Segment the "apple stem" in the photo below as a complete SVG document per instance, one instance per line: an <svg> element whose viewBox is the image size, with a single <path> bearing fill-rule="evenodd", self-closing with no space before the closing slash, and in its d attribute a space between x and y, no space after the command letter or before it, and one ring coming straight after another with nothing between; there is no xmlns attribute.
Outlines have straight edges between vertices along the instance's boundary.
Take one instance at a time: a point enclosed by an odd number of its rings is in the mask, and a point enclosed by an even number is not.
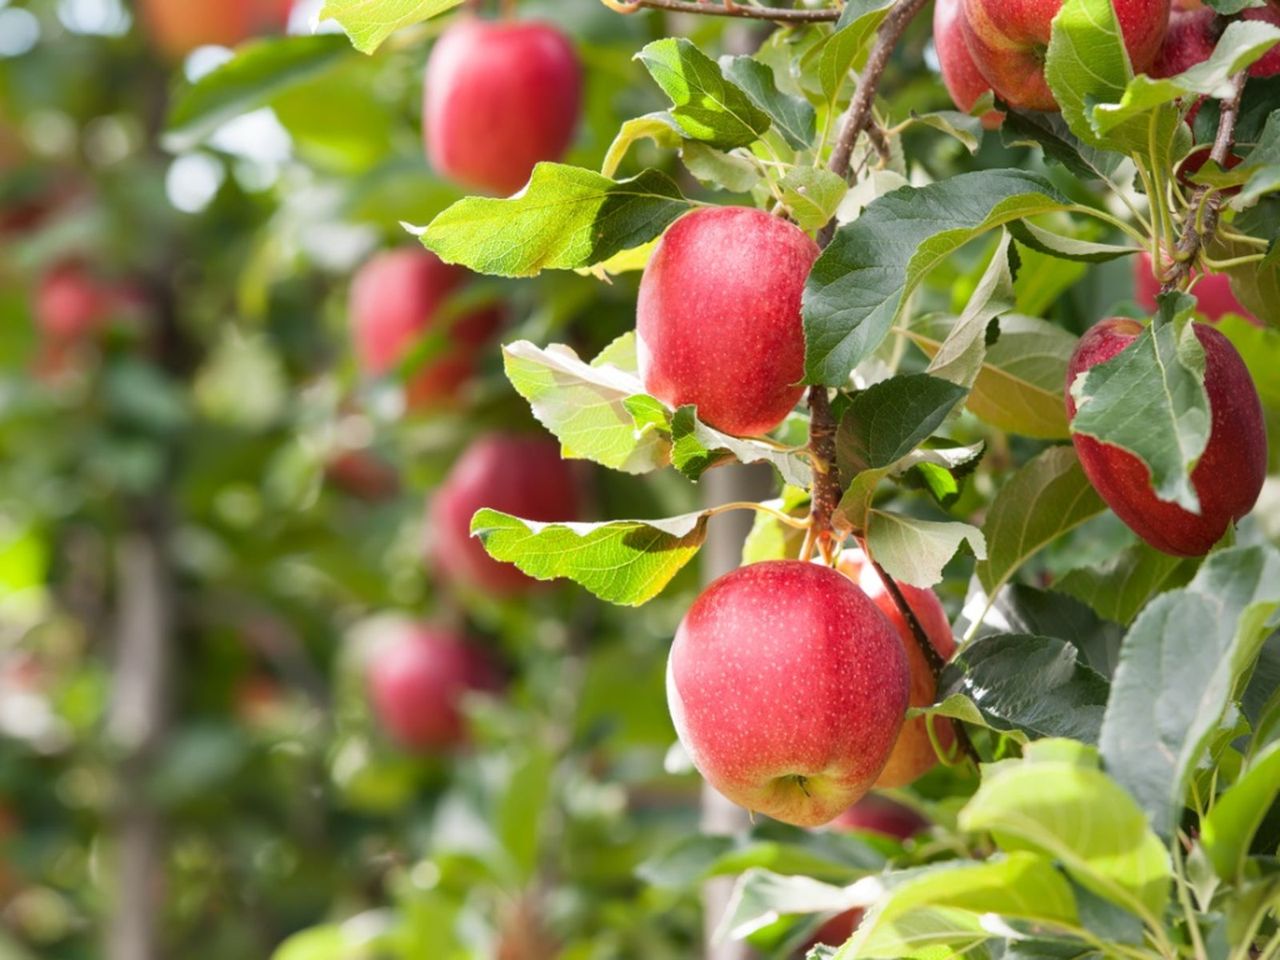
<svg viewBox="0 0 1280 960"><path fill-rule="evenodd" d="M643 9L654 9L701 15L765 20L777 23L807 23L830 22L837 20L842 12L838 9L829 8L817 9L792 9L741 5L730 0L720 3L689 0L600 0L608 7L618 13L631 14Z"/></svg>
<svg viewBox="0 0 1280 960"><path fill-rule="evenodd" d="M1163 278L1161 293L1169 293L1184 286L1208 238L1214 235L1217 229L1223 193L1205 185L1196 188L1189 203L1189 213L1176 246L1169 271ZM1209 158L1220 167L1225 167L1234 143L1235 130L1248 71L1241 70L1232 79L1232 95L1222 101L1218 129Z"/></svg>

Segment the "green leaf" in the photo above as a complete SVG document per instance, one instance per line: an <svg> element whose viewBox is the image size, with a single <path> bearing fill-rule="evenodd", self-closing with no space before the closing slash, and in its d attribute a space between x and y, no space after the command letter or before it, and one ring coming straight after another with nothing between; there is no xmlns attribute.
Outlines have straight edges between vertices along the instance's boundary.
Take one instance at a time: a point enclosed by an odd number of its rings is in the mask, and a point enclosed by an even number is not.
<svg viewBox="0 0 1280 960"><path fill-rule="evenodd" d="M320 35L258 40L246 45L229 61L207 74L180 94L171 108L163 141L165 148L178 153L190 150L220 125L243 114L268 104L273 97L298 86L339 64L350 55L348 46L339 36Z"/></svg>
<svg viewBox="0 0 1280 960"><path fill-rule="evenodd" d="M873 353L896 322L908 295L930 270L965 243L987 231L1024 217L1063 209L1067 205L1048 181L1037 175L1015 170L996 170L963 174L923 187L904 187L872 201L857 220L842 226L815 265L806 286L803 309L806 340L806 382L842 386L855 366Z"/></svg>
<svg viewBox="0 0 1280 960"><path fill-rule="evenodd" d="M761 169L750 159L739 152L726 153L696 141L684 141L680 151L681 161L691 174L704 186L710 189L742 193L749 192L763 181Z"/></svg>
<svg viewBox="0 0 1280 960"><path fill-rule="evenodd" d="M783 93L778 89L773 69L766 64L748 55L721 59L721 67L726 77L744 91L753 102L771 118L774 127L793 149L802 150L812 146L816 131L816 112L809 102L800 97Z"/></svg>
<svg viewBox="0 0 1280 960"><path fill-rule="evenodd" d="M978 373L966 402L967 408L985 422L1011 433L1043 439L1066 439L1070 436L1062 396L1062 389L1069 361L1078 339L1057 325L1020 314L1005 314L998 319L998 338L985 347ZM934 316L916 319L904 332L928 355L936 357L955 329L947 319ZM940 372L950 379L963 373L965 360L956 357L957 362ZM957 341L956 349L977 352L980 348L973 342Z"/></svg>
<svg viewBox="0 0 1280 960"><path fill-rule="evenodd" d="M562 164L539 163L524 191L509 199L467 197L444 210L420 233L423 244L449 263L459 263L477 272L510 277L534 276L544 269L574 269L596 265L623 251L637 247L658 236L691 206L671 179L657 170L646 170L635 177L616 182L594 172Z"/></svg>
<svg viewBox="0 0 1280 960"><path fill-rule="evenodd" d="M1078 408L1071 425L1072 433L1086 435L1133 453L1150 468L1152 488L1159 499L1172 502L1192 512L1199 512L1199 499L1189 477L1207 444L1212 420L1204 383L1205 354L1186 312L1194 308L1193 298L1179 295L1179 321L1152 323L1119 355L1084 372L1069 386Z"/></svg>
<svg viewBox="0 0 1280 960"><path fill-rule="evenodd" d="M889 874L882 879L888 889L864 918L853 939L836 953L837 960L933 956L925 948L951 947L937 956L953 956L994 936L987 918L992 916L1069 929L1079 921L1075 901L1069 884L1047 859L1025 853L1016 853L979 862L955 861Z"/></svg>
<svg viewBox="0 0 1280 960"><path fill-rule="evenodd" d="M472 518L471 535L479 537L488 553L497 560L513 563L526 575L542 580L569 578L600 598L619 605L638 606L658 595L678 572L690 561L705 540L708 515L704 512L660 520L621 520L595 524L583 523L561 524L527 521L490 509L482 509Z"/></svg>
<svg viewBox="0 0 1280 960"><path fill-rule="evenodd" d="M743 565L777 559L791 559L799 554L806 532L786 524L767 513L757 512L752 528L743 544ZM802 518L809 508L810 494L806 489L785 485L777 508L789 515Z"/></svg>
<svg viewBox="0 0 1280 960"><path fill-rule="evenodd" d="M966 393L964 387L924 374L898 375L857 393L849 404L840 422L837 434L837 457L842 477L851 477L862 470L888 467L904 457L937 430Z"/></svg>
<svg viewBox="0 0 1280 960"><path fill-rule="evenodd" d="M919 114L913 114L910 123L917 123L927 126L951 136L963 144L970 153L976 153L981 141L983 128L981 116L974 116L954 110L945 110Z"/></svg>
<svg viewBox="0 0 1280 960"><path fill-rule="evenodd" d="M976 556L981 559L986 557L986 545L981 531L971 525L954 521L946 522L929 521L873 509L868 512L866 533L869 552L894 579L922 588L930 587L943 580L943 569L965 541Z"/></svg>
<svg viewBox="0 0 1280 960"><path fill-rule="evenodd" d="M1080 178L1086 180L1097 178L1118 187L1115 177L1128 162L1124 156L1111 150L1096 148L1080 140L1070 129L1061 114L1035 111L1029 112L1011 111L1006 114L1001 130L1004 143L1008 146L1037 145L1043 149L1046 158L1060 164Z"/></svg>
<svg viewBox="0 0 1280 960"><path fill-rule="evenodd" d="M1098 770L1080 762L1034 759L1020 762L1008 762L985 768L982 786L960 814L959 823L964 830L991 832L1002 849L1010 852L1031 851L1060 861L1076 881L1093 893L1161 924L1172 876L1169 852L1147 825L1142 811L1122 787Z"/></svg>
<svg viewBox="0 0 1280 960"><path fill-rule="evenodd" d="M1055 582L1054 589L1083 601L1101 616L1121 624L1129 624L1153 597L1168 590L1183 586L1192 578L1199 563L1198 559L1174 557L1156 550L1143 542L1128 548L1104 564L1070 571Z"/></svg>
<svg viewBox="0 0 1280 960"><path fill-rule="evenodd" d="M495 831L504 852L516 869L520 882L528 883L536 871L553 784L557 757L543 746L526 746L514 760L506 788L500 795L496 817Z"/></svg>
<svg viewBox="0 0 1280 960"><path fill-rule="evenodd" d="M835 886L803 876L786 876L760 869L751 869L742 875L735 884L730 900L720 921L717 938L742 940L773 923L780 916L820 913L838 913L866 904L852 888Z"/></svg>
<svg viewBox="0 0 1280 960"><path fill-rule="evenodd" d="M1133 74L1118 23L1110 0L1065 0L1054 20L1046 58L1045 77L1072 133L1090 146L1145 152L1146 142L1129 145L1118 140L1115 144L1100 135L1091 122L1092 104L1119 101Z"/></svg>
<svg viewBox="0 0 1280 960"><path fill-rule="evenodd" d="M646 394L642 383L633 370L623 369L612 363L604 355L591 365L585 363L567 346L555 345L543 350L524 340L503 346L504 370L513 387L530 405L537 420L560 440L564 457L586 459L629 473L642 473L669 465L671 444L669 414L659 402ZM634 342L634 333L628 333L625 339Z"/></svg>
<svg viewBox="0 0 1280 960"><path fill-rule="evenodd" d="M1124 632L1120 625L1100 618L1084 604L1064 594L1015 583L1002 590L989 611L985 622L996 626L993 632L1019 633L1051 637L1066 641L1076 648L1085 664L1108 680L1114 673ZM991 635L979 629L978 637Z"/></svg>
<svg viewBox="0 0 1280 960"><path fill-rule="evenodd" d="M1067 446L1048 448L1021 468L1006 482L989 510L983 529L987 539L989 558L978 564L976 574L989 596L993 596L1027 559L1058 536L1104 510L1105 505L1085 476L1073 449Z"/></svg>
<svg viewBox="0 0 1280 960"><path fill-rule="evenodd" d="M610 146L601 167L601 174L612 179L629 149L636 142L644 138L652 139L658 146L671 149L678 147L683 140L682 132L671 115L665 111L652 113L625 121Z"/></svg>
<svg viewBox="0 0 1280 960"><path fill-rule="evenodd" d="M272 955L272 960L345 960L349 957L352 945L340 925L327 925L312 928L292 935L279 946Z"/></svg>
<svg viewBox="0 0 1280 960"><path fill-rule="evenodd" d="M1130 80L1118 102L1102 102L1093 107L1092 126L1102 135L1119 125L1162 104L1170 102L1188 94L1197 94L1220 100L1230 100L1233 93L1231 78L1263 56L1280 40L1280 28L1258 21L1235 21L1227 25L1210 57L1180 74L1164 79L1154 79L1145 75L1139 75Z"/></svg>
<svg viewBox="0 0 1280 960"><path fill-rule="evenodd" d="M673 465L690 479L697 480L706 470L733 457L744 463L768 463L777 468L785 483L807 488L814 482L808 461L795 453L782 450L773 445L753 439L736 437L717 430L697 420L694 406L685 406L674 412L671 422L671 431L673 446L671 457Z"/></svg>
<svg viewBox="0 0 1280 960"><path fill-rule="evenodd" d="M928 369L930 373L966 388L972 387L982 369L987 346L987 333L991 322L1014 308L1014 283L1010 261L1012 236L1007 229L1002 229L1000 240L987 267L969 299L965 309L933 356Z"/></svg>
<svg viewBox="0 0 1280 960"><path fill-rule="evenodd" d="M799 226L805 230L817 230L832 219L848 191L848 185L844 178L826 169L807 166L795 166L790 169L778 184L784 202L790 209Z"/></svg>
<svg viewBox="0 0 1280 960"><path fill-rule="evenodd" d="M851 71L865 62L877 31L895 0L854 0L845 5L835 30L819 49L817 73L821 89L830 110L835 111L840 92L849 80Z"/></svg>
<svg viewBox="0 0 1280 960"><path fill-rule="evenodd" d="M1157 597L1136 619L1123 645L1103 725L1101 745L1106 769L1138 799L1156 831L1167 838L1173 832L1190 778L1234 696L1241 691L1269 629L1265 624L1280 606L1280 554L1268 547L1242 547L1211 554L1187 587Z"/></svg>
<svg viewBox="0 0 1280 960"><path fill-rule="evenodd" d="M1218 876L1224 880L1243 880L1250 844L1265 816L1280 794L1280 743L1272 743L1268 748L1254 758L1250 766L1236 783L1218 798L1208 816L1202 820L1200 841Z"/></svg>
<svg viewBox="0 0 1280 960"><path fill-rule="evenodd" d="M831 882L844 882L885 867L885 855L861 838L845 832L815 832L792 827L772 821L763 821L750 831L729 836L697 834L686 835L641 864L635 873L648 884L670 890L693 890L709 877L740 874L754 868L786 875L800 874Z"/></svg>
<svg viewBox="0 0 1280 960"><path fill-rule="evenodd" d="M1048 637L999 633L970 643L948 665L939 681L940 699L961 694L976 706L988 728L1004 731L1018 729L1031 738L1068 737L1088 743L1097 743L1109 688L1105 678L1078 660L1078 651L1071 643Z"/></svg>
<svg viewBox="0 0 1280 960"><path fill-rule="evenodd" d="M666 38L648 44L637 55L655 81L673 102L672 114L687 139L698 140L723 150L750 145L770 128L770 116L757 107L742 89L725 77L718 65L685 38Z"/></svg>
<svg viewBox="0 0 1280 960"><path fill-rule="evenodd" d="M387 37L399 29L434 17L460 5L463 0L327 0L320 13L320 19L335 19L347 33L356 49L367 54L373 53Z"/></svg>

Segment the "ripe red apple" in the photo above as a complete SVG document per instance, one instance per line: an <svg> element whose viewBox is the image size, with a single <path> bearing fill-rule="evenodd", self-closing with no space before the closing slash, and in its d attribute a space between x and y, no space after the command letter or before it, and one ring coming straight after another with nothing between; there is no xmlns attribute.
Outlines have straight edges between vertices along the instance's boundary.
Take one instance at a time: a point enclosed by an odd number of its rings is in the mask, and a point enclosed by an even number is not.
<svg viewBox="0 0 1280 960"><path fill-rule="evenodd" d="M1053 111L1058 108L1044 75L1045 57L1051 35L1052 21L1062 7L1062 0L963 0L962 26L975 65L1001 98L1016 108ZM1170 14L1170 0L1113 0L1113 6L1134 71L1144 72L1155 58L1164 37Z"/></svg>
<svg viewBox="0 0 1280 960"><path fill-rule="evenodd" d="M507 21L493 22L465 16L443 32L428 61L424 102L424 133L429 159L436 171L467 186L506 196L523 187L537 162L561 160L572 141L581 112L582 68L570 40L554 26L544 23Z"/></svg>
<svg viewBox="0 0 1280 960"><path fill-rule="evenodd" d="M1153 77L1162 78L1174 76L1208 59L1212 53L1221 34L1221 22L1214 10L1207 8L1194 8L1185 10L1174 10L1171 14L1168 29L1159 51L1148 72Z"/></svg>
<svg viewBox="0 0 1280 960"><path fill-rule="evenodd" d="M704 778L731 801L784 822L816 827L831 821L867 792L883 769L901 729L909 697L910 671L900 638L875 604L849 579L829 567L797 561L772 561L743 567L716 580L696 600L678 629L670 655L667 674L668 706L681 743Z"/></svg>
<svg viewBox="0 0 1280 960"><path fill-rule="evenodd" d="M953 102L959 110L968 113L982 96L991 91L991 86L978 70L969 51L960 20L963 15L961 0L937 0L934 11L933 30L934 45L938 57L943 81ZM988 129L996 129L1003 119L1000 111L989 111L981 119Z"/></svg>
<svg viewBox="0 0 1280 960"><path fill-rule="evenodd" d="M812 239L796 226L760 210L740 207L701 208L680 218L667 230L645 269L640 286L637 315L639 369L649 393L673 407L695 404L701 421L733 435L762 435L782 423L803 394L804 336L800 308L804 285L819 249Z"/></svg>
<svg viewBox="0 0 1280 960"><path fill-rule="evenodd" d="M399 476L391 465L366 448L342 450L330 459L325 469L326 478L337 488L358 499L371 503L381 502L393 498L399 490Z"/></svg>
<svg viewBox="0 0 1280 960"><path fill-rule="evenodd" d="M471 537L470 526L474 513L486 507L533 521L576 521L581 511L578 479L574 468L560 457L558 444L541 437L494 433L476 440L461 456L431 501L428 521L432 556L437 572L450 581L507 597L524 592L538 584L513 566L491 559L478 539Z"/></svg>
<svg viewBox="0 0 1280 960"><path fill-rule="evenodd" d="M830 825L834 828L853 831L874 832L902 841L909 839L929 828L929 821L915 809L873 792L860 800L843 813Z"/></svg>
<svg viewBox="0 0 1280 960"><path fill-rule="evenodd" d="M909 625L877 572L860 550L846 550L841 554L838 569L860 587L893 624L904 646L911 673L910 707L933 706L936 696L936 681L928 661L917 643ZM876 787L893 788L909 784L934 767L939 759L931 742L925 717L916 717L906 721L888 761L876 782ZM936 651L946 661L955 654L956 644L945 611L934 591L899 583L900 589ZM955 730L951 720L935 719L933 725L935 736L945 751L955 742Z"/></svg>
<svg viewBox="0 0 1280 960"><path fill-rule="evenodd" d="M177 60L201 45L234 46L256 35L282 31L287 24L293 0L139 0L138 7L142 21L153 44L167 56Z"/></svg>
<svg viewBox="0 0 1280 960"><path fill-rule="evenodd" d="M1240 315L1256 326L1263 326L1262 322L1246 310L1239 302L1231 288L1228 276L1221 274L1202 274L1191 291L1198 301L1198 312L1204 315L1210 323L1215 323L1228 314ZM1148 312L1154 314L1158 308L1156 298L1162 286L1154 271L1152 257L1145 250L1135 260L1135 294L1138 304Z"/></svg>
<svg viewBox="0 0 1280 960"><path fill-rule="evenodd" d="M1280 44L1273 47L1249 68L1249 74L1253 77L1268 77L1280 74ZM1275 5L1264 8L1253 8L1245 10L1241 13L1242 19L1264 22L1280 27L1280 6Z"/></svg>
<svg viewBox="0 0 1280 960"><path fill-rule="evenodd" d="M368 686L372 707L382 727L405 748L426 752L454 747L465 741L465 726L461 706L464 696L473 691L496 691L499 687L498 677L488 659L466 638L442 627L404 624L396 637L375 651L368 668Z"/></svg>
<svg viewBox="0 0 1280 960"><path fill-rule="evenodd" d="M406 403L412 409L420 409L450 400L470 377L483 347L501 324L502 314L496 306L453 316L443 307L468 276L464 269L442 263L435 255L421 248L404 248L377 254L362 266L351 285L349 314L357 356L365 374L377 377L388 373L410 353L426 333L441 327L448 344L416 370L406 385Z"/></svg>
<svg viewBox="0 0 1280 960"><path fill-rule="evenodd" d="M1232 522L1246 515L1256 502L1266 474L1267 442L1259 396L1244 363L1230 341L1212 327L1196 323L1193 328L1204 350L1206 365L1205 387L1213 417L1208 444L1190 478L1202 508L1198 516L1175 504L1158 500L1151 488L1148 468L1132 453L1073 432L1073 442L1087 477L1106 503L1135 532L1154 548L1178 556L1202 556L1222 537ZM1068 420L1075 418L1076 404L1070 388L1080 373L1121 353L1143 330L1142 324L1132 319L1112 318L1096 324L1081 339L1067 369L1066 400Z"/></svg>
<svg viewBox="0 0 1280 960"><path fill-rule="evenodd" d="M46 341L61 346L76 344L90 337L103 328L113 315L140 304L138 294L130 286L105 280L95 275L83 264L77 261L66 261L49 269L41 278L34 295L33 310L37 326Z"/></svg>

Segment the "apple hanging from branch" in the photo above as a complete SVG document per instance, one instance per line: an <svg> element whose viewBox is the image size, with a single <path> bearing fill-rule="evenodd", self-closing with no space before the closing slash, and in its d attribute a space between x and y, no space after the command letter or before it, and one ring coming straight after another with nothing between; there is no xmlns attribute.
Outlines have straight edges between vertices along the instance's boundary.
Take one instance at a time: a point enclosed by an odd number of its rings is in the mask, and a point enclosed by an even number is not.
<svg viewBox="0 0 1280 960"><path fill-rule="evenodd" d="M793 224L758 209L738 207L701 208L680 218L667 230L646 267L641 281L637 311L637 346L640 372L649 393L671 406L696 405L700 420L720 430L742 436L764 434L782 423L804 393L804 334L800 310L803 287L819 251L815 241Z"/></svg>
<svg viewBox="0 0 1280 960"><path fill-rule="evenodd" d="M470 535L472 517L482 508L490 508L533 521L573 521L579 519L582 495L575 467L561 459L558 445L541 437L497 433L478 439L464 452L430 502L428 520L429 552L437 573L450 582L502 596L520 595L539 584L512 565L491 559L479 540Z"/></svg>
<svg viewBox="0 0 1280 960"><path fill-rule="evenodd" d="M1176 556L1202 556L1214 546L1232 524L1250 511L1257 499L1266 475L1267 443L1260 398L1245 364L1229 340L1210 326L1196 323L1192 326L1205 354L1205 387L1212 418L1208 443L1190 477L1200 503L1200 515L1158 498L1151 487L1148 467L1135 454L1073 431L1073 443L1087 477L1106 503L1136 533L1157 550ZM1120 354L1144 330L1141 322L1125 318L1112 318L1096 324L1082 337L1069 364L1065 395L1068 420L1074 419L1077 409L1071 386L1081 373Z"/></svg>
<svg viewBox="0 0 1280 960"><path fill-rule="evenodd" d="M466 733L462 705L463 698L471 692L496 692L500 687L499 676L490 661L469 639L439 626L404 624L397 627L397 633L373 652L366 675L371 705L381 726L402 746L413 751L428 752L451 749L464 742Z"/></svg>
<svg viewBox="0 0 1280 960"><path fill-rule="evenodd" d="M431 53L426 72L424 100L424 136L430 164L438 173L469 187L506 197L523 187L537 162L561 160L573 140L581 111L582 69L572 43L558 28L539 22L487 21L468 16L457 21L444 32Z"/></svg>
<svg viewBox="0 0 1280 960"><path fill-rule="evenodd" d="M871 788L886 764L902 727L910 691L909 665L900 639L877 605L845 576L821 564L783 560L747 565L716 580L696 600L679 627L669 656L667 678L668 704L680 741L705 779L724 796L745 808L797 826L819 826L836 818Z"/></svg>

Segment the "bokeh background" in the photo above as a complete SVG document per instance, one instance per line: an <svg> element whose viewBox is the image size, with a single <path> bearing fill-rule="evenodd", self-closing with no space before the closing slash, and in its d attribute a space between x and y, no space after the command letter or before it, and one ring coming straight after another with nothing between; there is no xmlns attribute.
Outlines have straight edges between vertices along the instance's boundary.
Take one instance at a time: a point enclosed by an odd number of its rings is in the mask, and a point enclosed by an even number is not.
<svg viewBox="0 0 1280 960"><path fill-rule="evenodd" d="M663 855L697 830L699 781L672 748L662 675L668 643L698 584L698 571L688 568L659 600L639 610L603 606L573 586L506 598L483 588L456 588L429 561L428 500L465 449L490 432L540 430L502 375L496 340L570 343L590 357L634 325L635 273L610 280L544 273L534 281L474 280L456 295L502 305L504 330L482 351L474 375L430 410L406 409L404 369L363 376L351 349L350 278L376 252L414 244L401 223L423 224L463 193L427 165L421 139L422 71L440 22L398 33L375 57L354 53L346 43L324 67L220 123L193 130L172 124L173 106L192 83L231 56L220 46L174 58L148 36L123 0L0 0L0 959L681 958L696 956L702 936L698 864ZM621 120L664 107L632 55L647 41L673 32L693 36L705 49L751 50L760 34L735 23L617 15L595 0L521 0L519 16L551 20L572 37L587 70L583 121L568 160L597 168ZM429 623L467 639L501 674L503 693L466 698L470 746L453 751L409 751L378 724L370 708L366 667L405 623ZM1017 284L1020 310L1076 331L1133 298L1127 265L1036 269L1031 250ZM694 509L707 492L668 472L641 479L585 468L580 475L584 517L671 516ZM922 21L906 41L886 83L902 110L945 106ZM911 150L935 176L996 162L1033 166L989 136L976 157L924 130ZM1037 560L1047 572L1110 554L1130 535L1101 517ZM932 276L924 294L938 309L957 309L975 284L989 252L966 251ZM1028 453L967 416L957 440L988 439L993 471ZM812 841L790 829L759 823L755 836L789 857ZM651 144L640 144L626 163L661 165L680 175L690 195L710 194ZM969 516L992 493L985 473L976 476L953 511ZM820 877L834 844L855 863L864 841L825 840L827 853L802 866ZM319 4L303 1L290 14L290 32L311 33ZM954 615L970 561L959 559L943 593ZM919 802L947 794L946 770L918 785Z"/></svg>

